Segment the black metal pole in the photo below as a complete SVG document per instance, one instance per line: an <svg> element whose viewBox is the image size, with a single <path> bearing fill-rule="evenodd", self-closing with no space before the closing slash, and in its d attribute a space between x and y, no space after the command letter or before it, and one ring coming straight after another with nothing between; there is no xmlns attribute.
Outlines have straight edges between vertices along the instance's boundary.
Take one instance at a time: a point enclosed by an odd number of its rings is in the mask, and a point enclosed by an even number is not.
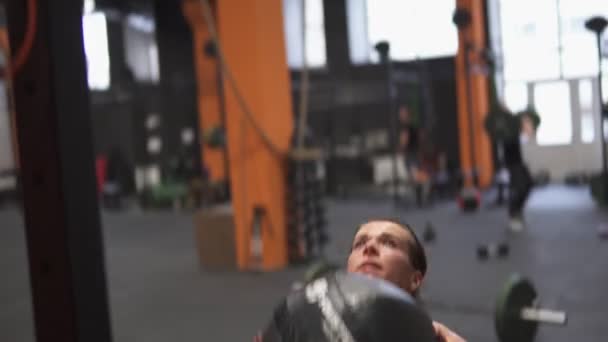
<svg viewBox="0 0 608 342"><path fill-rule="evenodd" d="M9 40L14 51L21 51L26 41L27 32L34 33L31 50L24 54L22 67L13 75L18 149L23 190L24 213L36 340L40 342L107 342L112 341L106 283L102 235L96 190L88 91L82 33L82 1L71 0L33 1L12 0L7 2Z"/></svg>
<svg viewBox="0 0 608 342"><path fill-rule="evenodd" d="M602 154L602 171L600 184L602 184L602 191L600 199L601 202L605 202L608 195L608 181L607 183L608 174L605 134L604 123L607 115L604 112L602 88L602 55L601 36L603 32L608 25L608 21L606 18L599 16L594 16L585 21L585 28L593 32L596 36L596 41L598 56L598 81L599 85L598 87L600 107L600 138ZM593 190L593 184L592 186L592 192Z"/></svg>
<svg viewBox="0 0 608 342"><path fill-rule="evenodd" d="M604 180L608 175L607 157L606 148L605 133L604 122L606 118L606 113L605 115L603 106L602 73L602 57L601 36L601 32L596 32L596 38L598 54L598 88L600 107L600 128L601 136L600 138L602 150L602 168Z"/></svg>
<svg viewBox="0 0 608 342"><path fill-rule="evenodd" d="M397 125L396 111L394 101L394 92L393 77L392 64L387 55L387 72L388 106L388 117L391 130L392 140L392 167L393 189L393 199L394 205L398 205L399 199L399 195L398 191L399 187L398 170L398 159L397 155L399 152L399 131Z"/></svg>
<svg viewBox="0 0 608 342"><path fill-rule="evenodd" d="M385 66L386 87L387 101L387 123L389 127L390 144L390 148L392 155L392 175L393 197L394 204L397 205L399 200L398 191L399 182L398 181L398 160L397 155L399 150L398 145L399 140L393 93L393 78L392 65L389 52L390 47L388 42L381 42L376 45L376 49L380 55L381 61Z"/></svg>
<svg viewBox="0 0 608 342"><path fill-rule="evenodd" d="M603 108L602 79L602 55L601 36L603 32L608 25L608 21L605 17L595 16L585 21L585 28L593 32L596 36L596 41L598 56L598 73L600 112L600 127L601 137L600 137L602 152L602 177L605 181L608 174L606 150L604 133L605 131L604 126L605 116ZM608 186L608 182L606 182L606 186Z"/></svg>

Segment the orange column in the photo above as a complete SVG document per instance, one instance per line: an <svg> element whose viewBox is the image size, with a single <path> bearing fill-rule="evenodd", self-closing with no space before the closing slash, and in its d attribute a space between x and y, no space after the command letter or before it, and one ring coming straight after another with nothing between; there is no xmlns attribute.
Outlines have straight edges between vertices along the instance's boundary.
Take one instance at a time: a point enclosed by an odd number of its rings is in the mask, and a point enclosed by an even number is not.
<svg viewBox="0 0 608 342"><path fill-rule="evenodd" d="M226 60L244 99L248 104L255 120L268 139L283 156L287 155L293 130L292 103L284 37L282 0L217 0L219 34ZM245 269L250 253L251 226L254 206L266 208L267 216L263 223L262 237L264 249L263 264L265 269L275 269L287 265L286 225L286 160L273 152L246 118L233 89L225 82L229 153L231 163L232 197L236 213L238 264Z"/></svg>
<svg viewBox="0 0 608 342"><path fill-rule="evenodd" d="M193 34L193 46L198 92L199 124L199 136L203 136L206 129L221 125L221 113L218 78L217 72L218 64L214 57L206 55L204 49L205 45L211 38L203 19L200 1L183 1L183 11L191 27ZM206 144L202 144L202 160L209 173L211 181L222 181L226 179L226 175L224 155L224 149L210 147Z"/></svg>
<svg viewBox="0 0 608 342"><path fill-rule="evenodd" d="M460 152L461 168L467 175L471 175L471 168L475 167L478 171L480 188L486 187L491 184L494 172L493 166L491 142L484 128L484 121L489 109L489 96L488 77L484 72L480 54L486 47L486 34L484 24L484 9L483 0L457 0L457 7L468 9L471 15L471 24L459 33L459 47L456 59L456 72L458 112L458 121L460 141ZM473 46L469 53L470 67L469 73L470 79L470 90L467 86L465 59L466 50L465 45L467 41ZM471 177L467 177L464 185L469 186L473 184ZM470 92L472 109L470 108L466 95ZM470 113L472 113L472 126L470 122ZM473 159L471 151L475 154ZM472 165L474 159L476 165Z"/></svg>
<svg viewBox="0 0 608 342"><path fill-rule="evenodd" d="M287 224L285 195L287 191L286 174L286 158L293 131L293 118L289 76L286 58L281 0L216 0L215 10L220 42L226 63L244 101L248 106L259 131L248 119L228 78L224 77L228 150L230 165L230 175L236 234L237 264L242 269L248 268L251 253L250 246L254 208L263 208L266 214L262 221L263 269L270 270L281 268L287 265L286 228ZM271 148L262 137L263 133L271 144Z"/></svg>

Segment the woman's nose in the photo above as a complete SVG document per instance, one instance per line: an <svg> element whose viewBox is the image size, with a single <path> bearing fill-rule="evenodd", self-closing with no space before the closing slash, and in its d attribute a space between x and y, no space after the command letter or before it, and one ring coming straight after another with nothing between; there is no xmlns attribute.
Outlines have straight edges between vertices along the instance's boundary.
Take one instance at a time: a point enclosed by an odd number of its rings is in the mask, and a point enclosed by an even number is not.
<svg viewBox="0 0 608 342"><path fill-rule="evenodd" d="M378 253L376 242L373 240L368 240L365 244L364 248L363 249L363 254L366 255L370 254L375 255L379 254Z"/></svg>

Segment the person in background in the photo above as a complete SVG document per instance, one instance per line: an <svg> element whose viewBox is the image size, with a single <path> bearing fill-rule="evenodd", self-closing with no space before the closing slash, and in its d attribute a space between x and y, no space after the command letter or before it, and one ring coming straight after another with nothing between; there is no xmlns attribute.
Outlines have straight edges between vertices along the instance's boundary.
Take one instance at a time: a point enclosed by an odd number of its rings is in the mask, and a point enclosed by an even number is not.
<svg viewBox="0 0 608 342"><path fill-rule="evenodd" d="M422 207L426 202L430 191L431 177L427 168L425 168L426 165L421 144L425 137L424 132L415 124L409 109L407 106L403 105L399 107L398 134L398 146L399 150L403 155L406 170L410 178L415 185L417 206Z"/></svg>
<svg viewBox="0 0 608 342"><path fill-rule="evenodd" d="M418 128L414 123L409 110L407 106L403 105L399 108L398 134L399 140L399 149L403 154L405 161L406 170L410 171L413 169L418 168L418 164L419 132Z"/></svg>
<svg viewBox="0 0 608 342"><path fill-rule="evenodd" d="M517 120L520 120L521 129L521 133L514 137L503 142L503 153L504 163L509 175L509 194L508 203L509 225L510 230L514 232L521 232L525 227L525 222L523 214L523 210L533 186L533 179L529 170L522 156L522 141L529 139L535 134L535 127L530 118L526 115L518 115Z"/></svg>

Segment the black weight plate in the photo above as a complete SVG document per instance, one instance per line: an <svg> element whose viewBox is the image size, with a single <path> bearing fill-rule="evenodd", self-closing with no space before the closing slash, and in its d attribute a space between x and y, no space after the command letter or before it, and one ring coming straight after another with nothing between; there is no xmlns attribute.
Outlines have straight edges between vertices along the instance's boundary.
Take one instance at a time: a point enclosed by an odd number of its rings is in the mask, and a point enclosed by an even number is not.
<svg viewBox="0 0 608 342"><path fill-rule="evenodd" d="M488 134L492 139L502 141L514 139L518 137L520 132L520 125L519 118L505 111L498 110L490 113L486 116L484 124Z"/></svg>
<svg viewBox="0 0 608 342"><path fill-rule="evenodd" d="M538 322L525 321L520 318L521 310L525 307L532 307L537 295L536 291L530 281L514 273L509 279L503 288L497 300L497 304L495 314L495 326L498 338L500 342L533 342L537 332Z"/></svg>

